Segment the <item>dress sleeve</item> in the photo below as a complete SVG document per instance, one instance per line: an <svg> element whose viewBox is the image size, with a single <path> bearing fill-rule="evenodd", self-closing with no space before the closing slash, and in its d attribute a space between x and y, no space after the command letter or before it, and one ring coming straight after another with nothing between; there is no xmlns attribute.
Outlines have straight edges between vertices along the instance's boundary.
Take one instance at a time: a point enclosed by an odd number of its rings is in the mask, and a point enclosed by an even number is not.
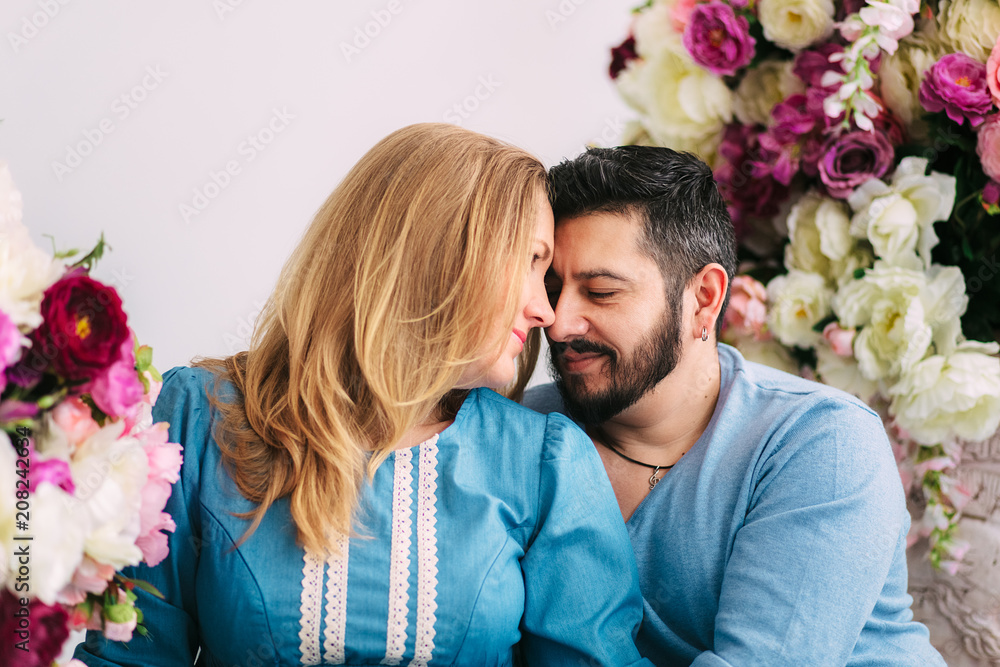
<svg viewBox="0 0 1000 667"><path fill-rule="evenodd" d="M845 666L886 582L907 521L904 494L882 423L873 413L837 398L815 406L782 432L775 433L776 445L758 462L744 523L737 531L723 577L714 636L714 651L702 652L691 665L695 667L733 667L745 665L794 666Z"/></svg>
<svg viewBox="0 0 1000 667"><path fill-rule="evenodd" d="M635 665L652 667L650 662L641 659L633 641L643 616L637 569L629 538L609 481L596 451L586 434L560 414L548 416L538 493L537 524L521 564L525 583L525 609L521 624L521 658L528 666L592 665L621 667Z"/></svg>
<svg viewBox="0 0 1000 667"><path fill-rule="evenodd" d="M175 483L165 508L176 524L175 532L168 534L169 553L163 561L153 568L143 564L123 569L123 575L149 582L165 596L160 599L136 588L137 605L142 612L149 634L145 638L135 633L128 643L108 641L100 632L88 631L86 641L76 648L74 657L89 666L132 665L145 667L159 665L193 665L199 643L195 598L195 579L201 542L198 498L200 459L209 438L209 422L201 379L205 377L188 368L175 368L165 374L160 394L153 410L153 422L169 421L169 441L179 443L184 447L180 479Z"/></svg>

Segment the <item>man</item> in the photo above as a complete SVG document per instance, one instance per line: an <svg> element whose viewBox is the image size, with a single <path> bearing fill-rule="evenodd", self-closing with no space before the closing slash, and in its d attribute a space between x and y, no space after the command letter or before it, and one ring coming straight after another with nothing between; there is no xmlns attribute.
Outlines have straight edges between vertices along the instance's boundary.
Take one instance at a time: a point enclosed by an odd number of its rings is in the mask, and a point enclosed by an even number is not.
<svg viewBox="0 0 1000 667"><path fill-rule="evenodd" d="M708 167L694 157L662 148L628 147L592 150L551 170L553 206L556 218L555 255L547 285L557 318L547 331L557 383L529 391L524 403L543 412L564 411L585 427L602 457L628 527L639 566L645 615L637 642L643 655L660 665L735 666L944 665L924 626L911 620L904 543L909 524L902 487L880 418L860 401L840 391L744 360L737 350L716 342L736 264L733 227Z"/></svg>

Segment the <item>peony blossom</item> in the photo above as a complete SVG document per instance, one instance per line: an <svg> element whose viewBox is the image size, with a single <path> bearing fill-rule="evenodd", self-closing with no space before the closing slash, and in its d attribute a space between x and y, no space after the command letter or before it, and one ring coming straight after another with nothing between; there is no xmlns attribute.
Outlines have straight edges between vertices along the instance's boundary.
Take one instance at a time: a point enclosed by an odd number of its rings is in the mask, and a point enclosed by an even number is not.
<svg viewBox="0 0 1000 667"><path fill-rule="evenodd" d="M946 52L945 46L937 39L937 35L931 32L917 32L904 39L896 53L883 59L878 75L879 95L885 106L907 129L908 134L912 139L925 140L928 134L928 125L922 118L924 110L919 101L919 91L926 73Z"/></svg>
<svg viewBox="0 0 1000 667"><path fill-rule="evenodd" d="M755 40L749 35L749 22L744 16L737 16L730 5L720 0L711 0L706 3L696 5L690 15L689 20L683 34L683 43L695 62L719 76L731 76L750 63L754 55Z"/></svg>
<svg viewBox="0 0 1000 667"><path fill-rule="evenodd" d="M100 426L94 421L90 408L78 397L73 397L65 400L57 405L50 414L53 422L58 426L68 441L70 448L74 448L100 430Z"/></svg>
<svg viewBox="0 0 1000 667"><path fill-rule="evenodd" d="M45 290L58 279L65 269L63 264L35 246L21 221L22 207L21 194L15 189L7 164L0 162L0 308L24 333L40 325L42 321L40 307Z"/></svg>
<svg viewBox="0 0 1000 667"><path fill-rule="evenodd" d="M980 159L983 170L993 181L1000 181L1000 114L992 114L979 129L977 135L977 153Z"/></svg>
<svg viewBox="0 0 1000 667"><path fill-rule="evenodd" d="M1000 34L999 34L996 42L987 61L987 83L994 105L1000 107Z"/></svg>
<svg viewBox="0 0 1000 667"><path fill-rule="evenodd" d="M842 356L831 348L824 345L818 345L815 349L817 358L816 371L819 380L829 385L868 401L878 393L878 384L865 377L860 371L857 361L851 356Z"/></svg>
<svg viewBox="0 0 1000 667"><path fill-rule="evenodd" d="M977 127L985 121L985 116L994 108L986 78L986 66L963 53L951 53L944 56L928 70L919 92L919 99L924 108L932 112L944 111L950 119L961 125L967 118L972 127Z"/></svg>
<svg viewBox="0 0 1000 667"><path fill-rule="evenodd" d="M16 630L20 630L19 623L22 617L14 615L22 608L19 597L4 589L0 594L0 636L4 640L0 648L0 664L21 667L50 667L59 656L63 645L69 636L68 613L59 605L47 604L38 600L33 600L29 603L26 611L30 624L29 630L30 634L29 651L25 652L15 647Z"/></svg>
<svg viewBox="0 0 1000 667"><path fill-rule="evenodd" d="M928 164L927 158L907 157L900 161L889 185L875 178L862 184L849 196L848 201L855 213L851 225L851 233L860 238L868 238L876 253L886 264L914 269L930 267L931 252L939 240L933 228L934 222L948 219L954 205L956 190L956 177L936 172L925 175Z"/></svg>
<svg viewBox="0 0 1000 667"><path fill-rule="evenodd" d="M830 0L758 0L758 16L765 38L781 47L794 51L798 51L822 41L832 33L834 26L834 3Z"/></svg>
<svg viewBox="0 0 1000 667"><path fill-rule="evenodd" d="M950 45L952 50L964 53L982 63L986 62L996 41L995 35L1000 34L1000 7L996 0L940 0L937 6L936 22L940 27L941 36Z"/></svg>
<svg viewBox="0 0 1000 667"><path fill-rule="evenodd" d="M853 339L856 334L856 330L852 328L844 329L836 322L831 322L824 327L822 334L823 338L827 341L834 353L843 357L853 357Z"/></svg>
<svg viewBox="0 0 1000 667"><path fill-rule="evenodd" d="M766 125L770 122L772 108L792 95L806 92L803 83L792 71L792 62L775 59L770 59L759 63L746 71L736 89L733 104L735 116L744 125Z"/></svg>
<svg viewBox="0 0 1000 667"><path fill-rule="evenodd" d="M804 347L812 347L821 339L820 335L814 328L816 324L829 315L833 292L827 286L825 278L818 274L792 270L788 274L780 275L771 280L767 286L768 296L771 306L768 319L768 328L780 342L786 345Z"/></svg>
<svg viewBox="0 0 1000 667"><path fill-rule="evenodd" d="M893 164L893 148L887 137L879 132L868 132L859 130L847 133L830 139L823 149L823 157L819 163L819 173L831 196L845 200L855 188L873 178L879 178L885 174Z"/></svg>
<svg viewBox="0 0 1000 667"><path fill-rule="evenodd" d="M908 431L916 442L927 445L958 438L975 441L987 438L1000 427L1000 360L995 356L1000 349L996 343L982 343L965 340L949 355L934 355L922 361L903 374L898 382L888 389L892 400L889 410L899 424Z"/></svg>
<svg viewBox="0 0 1000 667"><path fill-rule="evenodd" d="M167 556L167 539L162 530L172 531L176 528L172 518L163 510L171 494L171 485L179 479L179 472L183 459L181 455L182 448L179 444L167 442L168 434L168 426L166 422L160 422L140 433L136 434L146 453L148 466L147 480L141 492L140 524L137 544L142 551L145 562L151 566L155 566Z"/></svg>
<svg viewBox="0 0 1000 667"><path fill-rule="evenodd" d="M80 270L67 275L47 290L41 305L44 323L31 334L32 348L23 363L36 371L43 371L49 367L60 376L72 380L91 379L117 360L122 343L130 336L120 298L115 290L94 280Z"/></svg>
<svg viewBox="0 0 1000 667"><path fill-rule="evenodd" d="M107 367L97 374L92 383L88 386L89 392L95 404L107 415L113 418L134 416L143 399L144 387L138 376L135 366L134 339L129 335L120 345L118 358Z"/></svg>
<svg viewBox="0 0 1000 667"><path fill-rule="evenodd" d="M847 266L856 244L849 232L850 221L846 206L841 202L811 191L798 200L792 208L787 219L789 242L785 249L785 263L787 268L820 274L830 283L839 283L847 272L852 273L857 266Z"/></svg>

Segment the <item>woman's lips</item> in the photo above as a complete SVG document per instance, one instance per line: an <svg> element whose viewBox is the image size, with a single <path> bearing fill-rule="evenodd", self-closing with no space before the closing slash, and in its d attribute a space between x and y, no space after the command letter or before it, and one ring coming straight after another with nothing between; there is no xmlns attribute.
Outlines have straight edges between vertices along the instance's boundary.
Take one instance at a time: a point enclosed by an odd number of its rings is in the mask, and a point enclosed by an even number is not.
<svg viewBox="0 0 1000 667"><path fill-rule="evenodd" d="M526 333L518 329L514 329L512 333L518 338L521 343L522 347L526 344Z"/></svg>
<svg viewBox="0 0 1000 667"><path fill-rule="evenodd" d="M567 347L562 354L563 364L566 371L576 373L583 372L600 360L604 355L600 353L594 352L579 353Z"/></svg>

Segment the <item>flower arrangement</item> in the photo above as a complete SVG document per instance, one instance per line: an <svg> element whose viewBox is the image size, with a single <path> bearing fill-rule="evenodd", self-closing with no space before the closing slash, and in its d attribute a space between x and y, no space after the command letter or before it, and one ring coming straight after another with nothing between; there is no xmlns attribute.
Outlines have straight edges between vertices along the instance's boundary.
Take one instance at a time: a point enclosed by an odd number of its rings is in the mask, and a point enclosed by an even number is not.
<svg viewBox="0 0 1000 667"><path fill-rule="evenodd" d="M0 163L0 610L0 664L52 665L72 629L100 629L111 640L129 641L134 631L145 634L133 589L138 586L157 594L147 583L126 578L118 570L142 562L155 565L167 556L167 535L175 525L164 509L181 465L181 445L167 442L167 423L152 424L150 411L163 380L151 363L151 349L136 342L116 290L91 278L89 272L104 250L103 238L91 252L73 261L78 251L48 254L34 245L21 221L21 196L13 187L8 167Z"/></svg>
<svg viewBox="0 0 1000 667"><path fill-rule="evenodd" d="M985 439L1000 427L1000 363L996 339L1000 324L1000 144L1000 4L993 0L653 0L636 9L629 38L613 50L610 74L623 98L638 113L622 142L663 146L694 152L711 165L731 213L740 243L741 275L734 279L723 337L750 358L827 383L858 396L883 415L906 490L926 508L913 523L909 543L929 537L931 563L955 574L968 546L956 537L957 522L970 494L955 479L963 442Z"/></svg>

